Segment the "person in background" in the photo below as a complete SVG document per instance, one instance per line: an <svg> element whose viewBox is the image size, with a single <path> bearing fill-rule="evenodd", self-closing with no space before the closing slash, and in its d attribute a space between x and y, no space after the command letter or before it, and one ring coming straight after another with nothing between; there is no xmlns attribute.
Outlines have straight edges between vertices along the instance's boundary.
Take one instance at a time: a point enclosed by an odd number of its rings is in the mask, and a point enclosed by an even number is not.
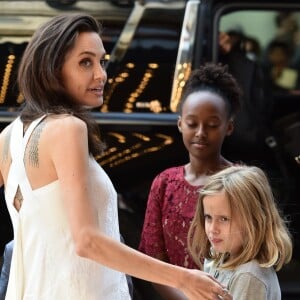
<svg viewBox="0 0 300 300"><path fill-rule="evenodd" d="M266 60L264 63L265 72L268 85L269 85L269 90L271 90L273 95L277 94L286 94L291 93L295 90L299 90L300 86L300 78L298 70L292 66L291 61L293 54L293 50L287 42L274 39L270 42L266 50Z"/></svg>
<svg viewBox="0 0 300 300"><path fill-rule="evenodd" d="M280 215L276 205L268 179L264 172L257 166L232 166L211 176L205 186L201 189L196 211L188 235L189 249L197 265L201 268L205 257L204 269L226 286L234 299L245 300L281 300L281 292L276 272L280 270L282 266L290 261L292 254L292 240L284 219Z"/></svg>
<svg viewBox="0 0 300 300"><path fill-rule="evenodd" d="M232 299L219 283L209 275L199 270L190 270L160 261L120 243L117 203L117 194L110 179L94 158L101 153L103 146L98 131L99 127L90 114L91 109L103 105L103 92L107 77L105 69L105 51L100 35L101 29L97 20L86 14L60 14L51 19L36 30L23 55L19 66L18 79L19 88L26 100L18 117L0 133L0 186L5 185L5 200L14 227L14 244L6 300L27 299L118 300L130 299L125 274L178 288L190 299L217 299L219 295L226 299Z"/></svg>
<svg viewBox="0 0 300 300"><path fill-rule="evenodd" d="M259 42L257 38L250 36L245 36L244 41L244 45L246 56L249 59L255 61L260 61L261 51L261 47Z"/></svg>
<svg viewBox="0 0 300 300"><path fill-rule="evenodd" d="M288 46L292 51L290 58L290 63L291 67L299 70L300 66L300 33L299 26L296 13L290 10L281 10L275 15L274 22L276 26L276 33L272 40L274 40L288 44Z"/></svg>
<svg viewBox="0 0 300 300"><path fill-rule="evenodd" d="M183 142L188 152L189 160L185 165L171 167L163 171L155 177L150 188L139 250L151 256L172 264L192 269L197 267L188 252L187 245L187 235L189 226L195 212L199 189L204 185L209 177L214 173L233 164L221 155L221 150L224 139L231 134L234 128L234 117L239 108L240 92L239 86L233 76L227 72L226 66L208 63L193 72L186 83L185 90L182 98L178 122L178 128L182 135ZM155 288L164 299L184 299L178 291L163 285L155 284Z"/></svg>
<svg viewBox="0 0 300 300"><path fill-rule="evenodd" d="M263 70L258 62L247 57L245 46L245 35L240 31L232 30L228 32L220 32L218 37L219 53L218 60L223 64L228 65L228 70L236 79L242 90L241 107L235 118L235 129L233 133L229 138L225 140L223 147L223 152L226 157L232 161L240 160L246 163L257 165L261 167L265 165L272 165L273 161L265 160L272 155L265 141L266 137L269 136L272 127L271 116L273 105L273 100L268 95L267 85ZM239 147L235 147L238 143Z"/></svg>

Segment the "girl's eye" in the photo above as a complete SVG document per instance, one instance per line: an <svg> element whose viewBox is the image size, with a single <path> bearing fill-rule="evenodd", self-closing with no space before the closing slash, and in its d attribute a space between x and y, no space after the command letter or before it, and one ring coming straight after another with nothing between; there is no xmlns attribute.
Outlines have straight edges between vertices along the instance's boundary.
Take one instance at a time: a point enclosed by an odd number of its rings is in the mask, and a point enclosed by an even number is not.
<svg viewBox="0 0 300 300"><path fill-rule="evenodd" d="M207 221L211 220L211 216L206 214L204 215L204 219Z"/></svg>
<svg viewBox="0 0 300 300"><path fill-rule="evenodd" d="M221 217L220 220L222 222L228 222L229 220L229 218L225 217Z"/></svg>
<svg viewBox="0 0 300 300"><path fill-rule="evenodd" d="M192 128L198 126L194 123L187 123L187 126Z"/></svg>

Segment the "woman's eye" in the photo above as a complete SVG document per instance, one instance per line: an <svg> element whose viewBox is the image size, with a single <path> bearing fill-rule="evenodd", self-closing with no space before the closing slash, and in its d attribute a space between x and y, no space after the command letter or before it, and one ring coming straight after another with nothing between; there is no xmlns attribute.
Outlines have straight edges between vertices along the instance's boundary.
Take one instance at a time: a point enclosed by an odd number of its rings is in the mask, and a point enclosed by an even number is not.
<svg viewBox="0 0 300 300"><path fill-rule="evenodd" d="M92 62L91 63L90 59L84 59L80 61L80 65L85 66L83 67L87 67L91 66Z"/></svg>
<svg viewBox="0 0 300 300"><path fill-rule="evenodd" d="M105 69L106 65L107 60L105 59L101 59L100 61L100 65L101 65L103 69L104 67Z"/></svg>

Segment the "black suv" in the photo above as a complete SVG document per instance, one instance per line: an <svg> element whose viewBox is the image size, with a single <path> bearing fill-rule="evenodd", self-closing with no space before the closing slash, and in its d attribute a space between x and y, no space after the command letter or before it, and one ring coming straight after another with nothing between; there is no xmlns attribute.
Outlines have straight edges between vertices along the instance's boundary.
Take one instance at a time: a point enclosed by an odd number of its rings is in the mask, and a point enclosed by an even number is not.
<svg viewBox="0 0 300 300"><path fill-rule="evenodd" d="M300 278L296 271L300 264L300 171L300 88L297 83L300 64L297 60L300 36L300 5L298 0L275 1L236 0L232 1L210 0L142 0L82 1L49 0L45 1L0 1L0 123L2 128L14 118L23 99L15 84L18 63L32 33L39 24L55 14L67 11L85 11L95 16L103 25L103 42L109 56L107 67L108 79L103 107L93 113L101 128L102 136L108 147L98 161L110 176L122 198L120 209L120 228L126 242L137 248L150 183L156 174L167 167L186 163L188 158L176 126L177 116L176 112L184 84L191 71L205 62L212 61L227 64L229 69L238 80L244 92L242 109L237 119L234 135L225 142L223 150L225 157L234 161L242 161L262 167L268 174L281 209L290 220L290 226L294 239L294 260L279 273L284 299L300 299ZM2 200L1 209L6 217L2 218L0 231L2 251L5 242L12 238L11 226ZM288 57L270 55L275 40L289 47ZM136 298L143 299L154 299L153 295L138 281ZM219 38L221 33L229 34L232 50L225 54ZM278 62L285 75L273 80L274 64Z"/></svg>

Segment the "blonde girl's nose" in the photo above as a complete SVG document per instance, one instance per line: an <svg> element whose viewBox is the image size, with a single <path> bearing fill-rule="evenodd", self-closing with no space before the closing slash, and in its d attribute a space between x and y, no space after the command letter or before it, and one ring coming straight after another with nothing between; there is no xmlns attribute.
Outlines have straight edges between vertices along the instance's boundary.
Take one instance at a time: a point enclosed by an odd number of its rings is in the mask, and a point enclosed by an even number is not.
<svg viewBox="0 0 300 300"><path fill-rule="evenodd" d="M218 222L214 220L213 220L210 225L211 227L210 226L211 232L216 233L220 232L219 231L218 224L217 225Z"/></svg>

